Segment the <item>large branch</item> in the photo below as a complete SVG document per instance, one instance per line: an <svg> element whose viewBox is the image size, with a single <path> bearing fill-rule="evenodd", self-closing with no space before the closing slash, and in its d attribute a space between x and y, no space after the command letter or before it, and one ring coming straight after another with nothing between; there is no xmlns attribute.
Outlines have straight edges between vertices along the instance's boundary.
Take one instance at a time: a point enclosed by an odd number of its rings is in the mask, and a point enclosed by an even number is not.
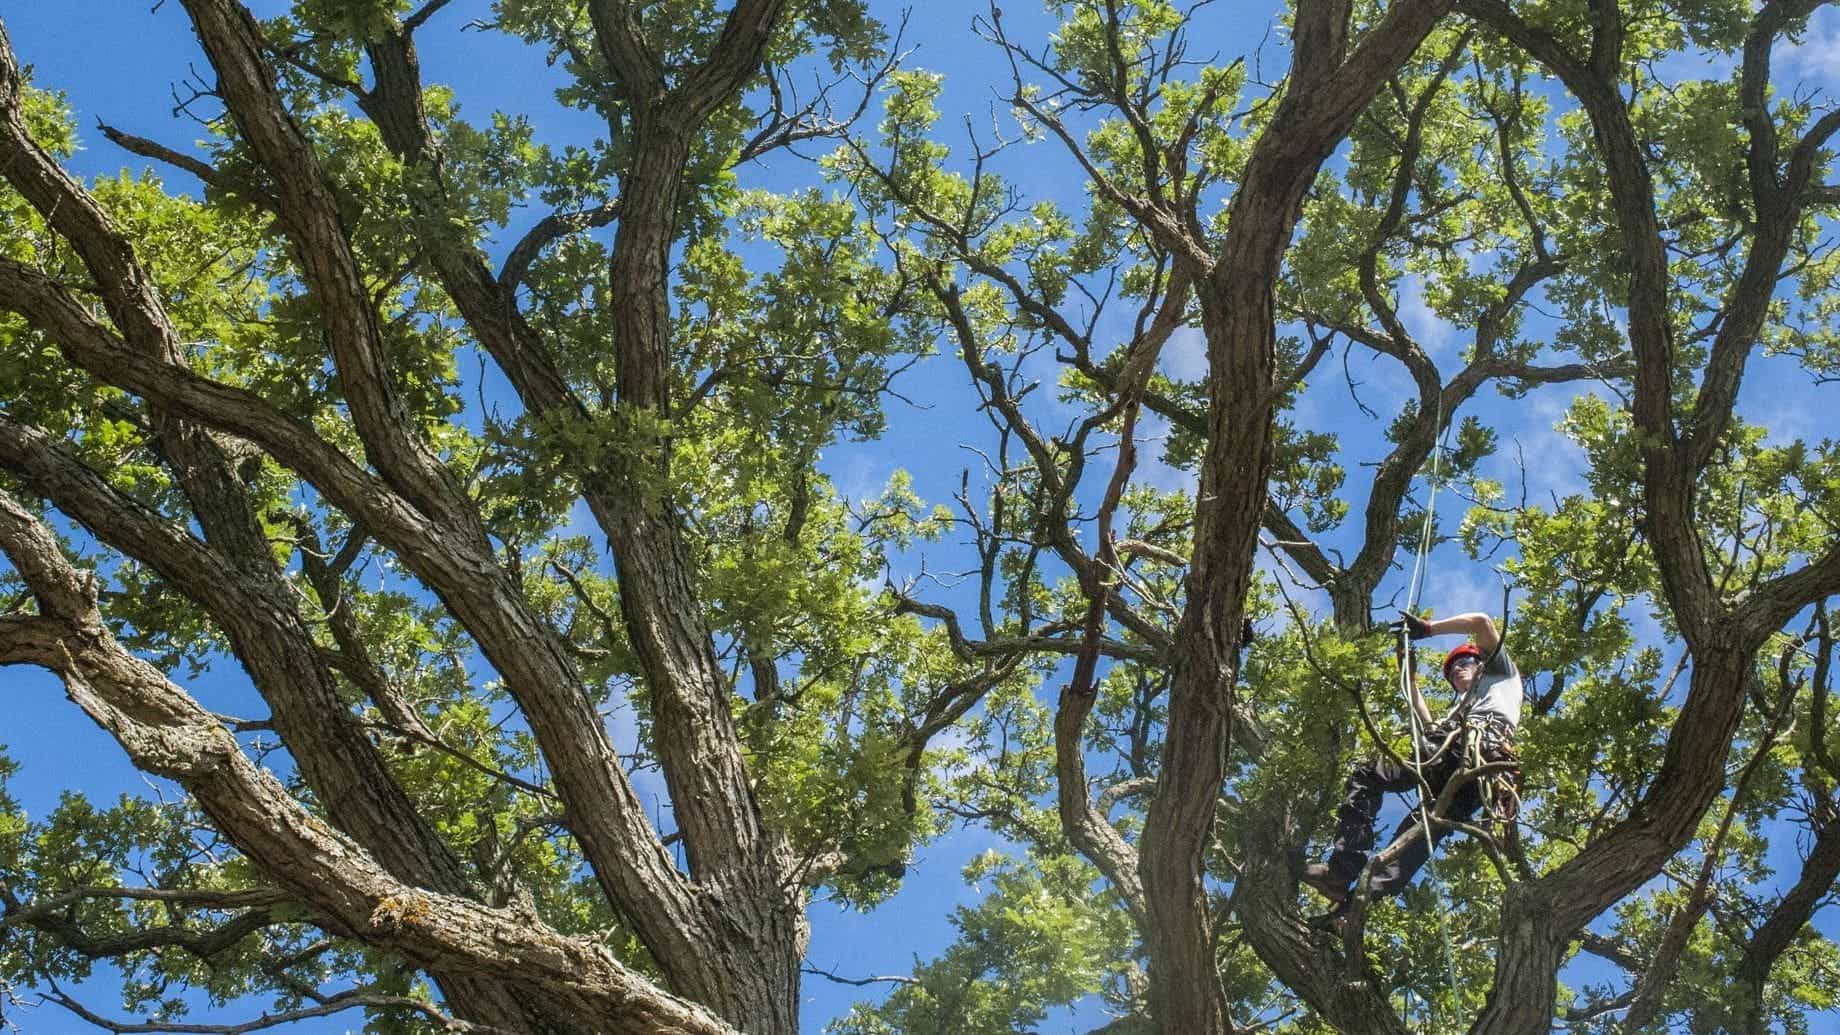
<svg viewBox="0 0 1840 1035"><path fill-rule="evenodd" d="M24 474L104 540L145 561L204 608L225 632L237 656L274 711L277 732L330 817L400 878L456 895L471 891L466 872L388 772L375 747L349 715L297 609L291 589L276 564L248 491L218 441L199 424L175 416L166 404L150 405L155 443L192 506L208 547L142 513L42 434L8 422L5 446L14 453L7 467ZM128 241L93 199L30 137L19 112L20 77L9 45L0 29L0 149L4 150L6 176L82 258L101 292L110 317L125 335L121 346L159 366L184 369L185 351L150 278ZM515 1023L539 1014L491 983L436 974L458 1009L468 1017L492 1023ZM71 300L53 291L55 303L69 309Z"/></svg>
<svg viewBox="0 0 1840 1035"><path fill-rule="evenodd" d="M330 819L399 879L451 895L474 895L470 876L391 776L364 730L353 719L316 654L313 639L294 607L293 596L267 566L231 563L178 528L120 493L49 435L0 414L0 465L109 545L142 562L206 611L230 639L237 657L272 708L277 731ZM488 978L436 971L434 977L462 1017L497 1026L526 1024L545 1015L540 1003Z"/></svg>
<svg viewBox="0 0 1840 1035"><path fill-rule="evenodd" d="M66 359L103 383L117 387L206 426L252 442L306 480L335 505L393 542L419 537L434 545L440 538L434 525L382 482L323 439L306 423L283 414L256 393L205 378L177 365L132 349L61 284L35 269L7 259L0 259L0 307L16 312L55 343Z"/></svg>
<svg viewBox="0 0 1840 1035"><path fill-rule="evenodd" d="M1624 1027L1632 1032L1646 1027L1659 1012L1665 992L1678 971L1679 962L1700 919L1718 896L1712 878L1724 855L1724 847L1741 808L1747 807L1751 783L1765 766L1791 718L1798 684L1788 679L1785 673L1775 707L1769 714L1767 728L1736 780L1717 831L1705 848L1698 875L1672 918L1649 964L1636 980L1624 1019Z"/></svg>
<svg viewBox="0 0 1840 1035"><path fill-rule="evenodd" d="M1765 985L1776 962L1792 944L1833 890L1840 875L1840 817L1836 817L1831 806L1818 829L1796 882L1777 902L1744 948L1738 975L1747 998L1746 1004L1754 1026L1747 1030L1763 1031L1763 997Z"/></svg>
<svg viewBox="0 0 1840 1035"><path fill-rule="evenodd" d="M1138 853L1111 824L1108 816L1091 802L1086 778L1084 725L1097 698L1097 669L1107 606L1122 569L1113 530L1116 513L1137 462L1136 423L1143 397L1162 349L1180 323L1188 299L1189 275L1177 266L1149 328L1131 343L1119 376L1121 384L1117 400L1087 422L1090 427L1117 414L1120 418L1118 455L1097 515L1098 545L1092 564L1081 573L1080 584L1088 603L1082 630L1082 643L1070 681L1061 693L1054 722L1058 811L1069 840L1112 881L1141 929L1151 923L1138 866Z"/></svg>
<svg viewBox="0 0 1840 1035"><path fill-rule="evenodd" d="M254 16L235 0L184 0L197 35L218 77L218 90L230 116L256 161L272 174L278 217L310 294L317 305L351 418L372 463L392 486L419 509L457 531L468 527L469 510L453 477L420 434L418 420L397 391L388 348L340 209L334 186L304 132L287 111L265 54L265 40Z"/></svg>
<svg viewBox="0 0 1840 1035"><path fill-rule="evenodd" d="M721 1006L747 997L791 1007L800 949L771 954L738 948L732 966L716 948L732 929L717 913L756 909L771 930L795 893L797 863L782 840L763 831L730 710L728 682L716 661L686 544L671 510L646 501L630 473L590 457L575 464L584 499L609 540L620 576L622 609L653 700L655 740L692 877L716 893L710 900L658 909L639 882L615 897L677 985ZM641 137L666 139L658 148L642 141L619 202L575 218L545 220L514 249L503 279L493 277L478 249L441 232L439 217L446 187L439 152L422 108L419 64L408 25L367 44L377 86L360 100L391 150L406 162L424 163L441 195L421 222L430 229L423 241L438 276L476 336L498 362L530 415L576 424L597 419L564 379L549 344L522 318L513 297L524 268L547 239L576 225L600 225L620 217L611 279L616 324L622 402L666 410L670 370L667 294L669 244L692 124L656 128L642 119ZM642 48L625 11L603 3L593 11L604 43ZM782 989L739 991L766 971ZM680 932L688 925L700 933L687 942Z"/></svg>
<svg viewBox="0 0 1840 1035"><path fill-rule="evenodd" d="M629 913L670 974L673 963L695 969L713 919L689 890L653 830L614 753L592 703L554 632L531 611L480 540L448 532L322 439L309 426L278 413L256 394L215 382L128 349L63 288L40 273L8 260L0 260L0 306L16 310L55 340L67 358L100 380L172 408L175 412L256 443L370 531L440 596L479 643L529 717L568 808L569 822L609 897Z"/></svg>
<svg viewBox="0 0 1840 1035"><path fill-rule="evenodd" d="M46 307L77 336L60 335L61 346L83 345L89 371L141 394L184 405L190 415L256 441L403 556L409 567L435 590L474 636L525 710L569 808L570 823L608 894L628 913L673 978L705 969L695 964L716 922L691 895L657 839L606 738L590 698L560 645L497 566L476 513L420 439L391 384L374 312L361 284L331 188L309 143L283 107L261 53L260 31L242 7L217 0L197 0L187 6L221 80L220 87L246 141L277 182L277 206L322 309L351 410L371 456L400 499L301 425L278 419L254 397L205 382L156 362L122 376L120 355L86 315L25 275L10 278L16 288L38 288L38 321ZM7 274L22 271L0 268L0 295L5 293Z"/></svg>
<svg viewBox="0 0 1840 1035"><path fill-rule="evenodd" d="M1799 231L1816 154L1840 125L1840 112L1828 112L1795 145L1786 180L1779 179L1779 144L1768 97L1771 51L1780 34L1828 0L1791 0L1765 4L1755 17L1745 40L1740 78L1741 117L1750 137L1746 155L1757 226L1739 277L1727 294L1687 431L1690 468L1696 473L1710 461L1732 416L1743 374L1768 314L1785 259Z"/></svg>
<svg viewBox="0 0 1840 1035"><path fill-rule="evenodd" d="M796 1024L798 967L806 936L797 860L783 836L764 827L734 723L728 679L718 662L677 505L663 493L671 446L655 432L671 414L670 258L693 139L716 108L733 101L758 64L782 7L780 0L742 0L734 7L708 59L672 91L641 33L639 14L626 5L596 0L589 9L602 56L620 79L632 117L632 162L622 177L616 234L608 272L619 407L613 418L638 431L630 456L583 463L579 472L589 508L608 537L620 580L622 612L653 704L653 732L691 875L707 897L691 902L652 903L643 882L629 882L614 899L631 914L674 984L735 1017L770 1003L787 1029ZM588 417L538 338L530 333L477 257L442 251L435 258L443 278L533 414L577 422ZM406 111L414 67L406 25L396 41L371 50L373 61L396 77L395 99L374 97L372 102ZM395 119L398 152L416 153L404 134L426 134L425 120ZM613 773L627 799L632 794L616 769ZM663 856L647 850L646 868ZM651 878L676 880L675 870Z"/></svg>
<svg viewBox="0 0 1840 1035"><path fill-rule="evenodd" d="M1507 896L1495 987L1477 1023L1477 1031L1518 1031L1552 1017L1554 977L1571 933L1651 876L1694 834L1700 817L1725 782L1724 762L1743 706L1746 676L1762 637L1725 620L1696 530L1692 465L1675 432L1672 409L1675 342L1668 305L1669 273L1647 161L1614 75L1620 65L1621 15L1611 3L1598 4L1591 60L1580 60L1546 30L1530 25L1500 0L1463 0L1463 9L1521 47L1561 78L1590 118L1605 169L1629 274L1627 303L1629 334L1636 361L1633 415L1641 442L1646 530L1656 555L1665 597L1695 658L1686 702L1670 733L1661 769L1630 817L1556 870Z"/></svg>
<svg viewBox="0 0 1840 1035"><path fill-rule="evenodd" d="M1230 904L1242 921L1248 944L1285 986L1298 994L1320 1015L1339 1030L1384 1035L1402 1035L1407 1029L1390 1003L1378 975L1365 955L1352 961L1342 954L1342 941L1312 928L1299 916L1295 906L1296 883L1287 846L1308 833L1295 825L1296 817L1287 812L1257 819L1242 840L1244 865L1234 885Z"/></svg>
<svg viewBox="0 0 1840 1035"><path fill-rule="evenodd" d="M1204 856L1226 767L1240 631L1268 489L1276 396L1274 287L1306 193L1321 165L1383 83L1415 50L1450 6L1446 0L1395 3L1327 82L1312 72L1309 90L1289 89L1254 146L1233 203L1219 261L1198 292L1208 346L1209 433L1201 471L1187 602L1178 631L1165 757L1144 834L1143 871L1151 923L1147 938L1158 1021L1167 1030L1214 1032L1226 1029L1225 1008L1215 974L1213 928L1204 876Z"/></svg>
<svg viewBox="0 0 1840 1035"><path fill-rule="evenodd" d="M639 120L630 165L622 177L620 219L607 269L619 406L613 418L634 432L631 449L598 475L609 490L589 495L590 506L609 540L621 585L621 608L654 704L655 738L692 875L719 886L767 919L793 907L786 900L798 862L782 835L764 828L731 714L729 682L717 659L682 516L668 489L672 445L659 431L671 418L675 363L671 309L671 258L692 144L709 106L724 100L705 94L686 101L680 114L673 99L659 102L673 113ZM799 927L785 932L799 947L758 954L750 977L778 984L772 999L795 998L803 936ZM737 5L717 50L721 61L737 60L728 41L768 30L753 19L777 15L779 4L746 1ZM706 89L730 81L727 72L696 80Z"/></svg>
<svg viewBox="0 0 1840 1035"><path fill-rule="evenodd" d="M588 11L600 55L636 113L648 111L664 93L666 86L664 68L645 40L638 21L638 11L622 0L590 0Z"/></svg>
<svg viewBox="0 0 1840 1035"><path fill-rule="evenodd" d="M787 4L787 0L736 0L710 53L672 93L672 115L699 125L721 107L733 101L747 82L760 71L767 45Z"/></svg>
<svg viewBox="0 0 1840 1035"><path fill-rule="evenodd" d="M661 992L592 942L566 938L519 914L486 908L472 901L406 886L389 875L364 851L297 804L276 779L246 758L233 736L191 697L113 641L94 606L93 585L68 563L50 532L10 498L0 497L0 545L37 600L41 613L30 635L0 637L0 663L40 665L60 675L71 698L122 745L138 768L179 782L248 858L275 882L315 910L320 925L399 954L419 965L506 980L609 1027L644 1032L681 1031L725 1035L733 1031L699 1007Z"/></svg>
<svg viewBox="0 0 1840 1035"><path fill-rule="evenodd" d="M0 466L109 546L142 563L211 616L230 641L233 652L273 710L276 729L332 820L401 878L453 894L470 894L470 881L463 867L409 800L342 699L296 606L293 589L280 578L266 549L260 561L244 555L235 563L121 492L80 460L64 443L40 430L0 413Z"/></svg>
<svg viewBox="0 0 1840 1035"><path fill-rule="evenodd" d="M1629 278L1627 300L1629 336L1635 359L1632 413L1643 447L1644 525L1656 553L1665 595L1689 645L1713 634L1718 610L1713 580L1695 531L1692 472L1674 424L1672 404L1676 344L1668 304L1670 275L1647 161L1622 94L1599 66L1576 58L1553 34L1525 22L1502 0L1462 0L1462 9L1526 51L1563 81L1591 119L1599 154L1603 158ZM1607 2L1603 17L1607 25L1620 17ZM1606 31L1599 31L1598 41L1607 48Z"/></svg>
<svg viewBox="0 0 1840 1035"><path fill-rule="evenodd" d="M516 289L542 248L563 234L608 223L618 215L617 202L582 213L558 213L541 220L513 247L500 276L494 276L478 246L451 232L448 209L459 200L448 196L442 152L427 119L418 54L410 28L405 26L378 34L365 43L375 85L357 99L360 107L373 120L386 147L404 164L422 166L430 175L432 197L417 194L410 199L419 241L443 287L478 340L493 357L533 416L554 414L565 419L584 420L587 410L570 390L549 347L523 318L515 302Z"/></svg>

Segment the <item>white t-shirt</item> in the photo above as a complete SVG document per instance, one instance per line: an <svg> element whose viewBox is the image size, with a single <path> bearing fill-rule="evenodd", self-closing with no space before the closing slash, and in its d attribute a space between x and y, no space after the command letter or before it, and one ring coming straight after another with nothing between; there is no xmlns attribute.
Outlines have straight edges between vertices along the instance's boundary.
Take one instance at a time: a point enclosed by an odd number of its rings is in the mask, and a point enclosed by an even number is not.
<svg viewBox="0 0 1840 1035"><path fill-rule="evenodd" d="M1503 643L1484 663L1476 683L1458 703L1457 714L1499 714L1517 728L1520 719L1524 692L1521 675Z"/></svg>

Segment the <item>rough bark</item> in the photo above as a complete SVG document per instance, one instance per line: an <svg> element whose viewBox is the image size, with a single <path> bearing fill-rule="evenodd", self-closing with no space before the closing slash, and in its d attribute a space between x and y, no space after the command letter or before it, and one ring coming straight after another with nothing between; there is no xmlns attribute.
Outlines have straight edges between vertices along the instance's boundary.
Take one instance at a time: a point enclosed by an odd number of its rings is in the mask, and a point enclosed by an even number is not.
<svg viewBox="0 0 1840 1035"><path fill-rule="evenodd" d="M735 1030L699 1006L658 991L593 942L562 937L521 914L485 907L471 900L416 888L394 879L356 844L300 807L273 776L247 759L229 731L158 670L128 653L110 637L94 604L94 585L68 563L49 531L9 497L0 496L0 545L39 603L39 616L0 620L0 664L35 664L62 677L70 697L121 744L138 768L172 779L186 789L224 833L271 879L315 912L319 925L399 954L431 970L505 981L596 1029L641 1032L687 1032L727 1035Z"/></svg>
<svg viewBox="0 0 1840 1035"><path fill-rule="evenodd" d="M789 942L779 929L789 925L802 932L802 911L773 871L748 870L748 876L777 891L777 910L759 909L760 895L725 902L721 885L696 886L675 871L615 757L588 695L557 637L523 604L519 591L493 559L477 514L414 432L378 363L382 352L374 315L357 284L355 264L328 185L309 146L281 104L252 18L237 4L201 0L187 5L239 129L263 165L291 186L277 193L281 213L317 302L335 315L327 333L367 453L390 485L445 533L439 550L405 551L405 558L476 638L518 697L549 760L571 825L605 890L634 925L675 988L737 1021L767 1031L789 1030L796 1017L797 958L803 951L773 953L766 966L739 953L711 951L727 944L731 929L752 930ZM681 783L701 781L702 759L671 754L661 746L679 820L685 827L687 848L748 842L757 820L725 827L719 819L697 824L692 816L752 817L753 805L731 728L725 745L732 763L719 769L728 778L685 797ZM680 731L667 719L658 724L661 739ZM656 693L654 708L668 712L668 691ZM623 602L646 593L639 587L622 594ZM704 713L727 721L724 697L724 707ZM756 914L735 924L736 912ZM661 262L669 242L657 248Z"/></svg>
<svg viewBox="0 0 1840 1035"><path fill-rule="evenodd" d="M1743 293L1774 282L1787 246L1786 229L1761 228L1746 256L1745 272L1738 283L1707 372L1712 383L1681 431L1674 410L1675 337L1668 306L1670 279L1651 176L1616 77L1621 66L1622 14L1613 2L1595 5L1591 54L1579 58L1545 30L1529 25L1497 0L1463 0L1464 10L1528 52L1562 80L1589 116L1607 178L1629 277L1627 301L1630 343L1635 356L1633 418L1641 438L1645 536L1655 552L1664 597L1693 655L1694 668L1685 702L1669 734L1662 766L1631 815L1564 865L1507 896L1494 988L1474 1032L1544 1032L1554 1012L1555 976L1564 948L1583 925L1648 879L1693 836L1699 819L1725 784L1724 764L1744 705L1748 675L1764 639L1799 609L1835 590L1840 568L1833 551L1770 583L1734 608L1721 599L1699 542L1694 504L1698 467L1710 453L1703 436L1715 436L1728 420L1744 358L1754 345L1765 308ZM1776 184L1773 143L1753 139L1753 178L1760 221L1795 220L1806 191L1792 182ZM1835 128L1817 123L1797 146L1819 146ZM1762 74L1753 50L1747 54L1747 83ZM1752 29L1771 35L1766 8Z"/></svg>
<svg viewBox="0 0 1840 1035"><path fill-rule="evenodd" d="M148 564L203 607L224 632L241 664L274 710L275 729L331 818L400 879L457 896L472 891L464 869L390 776L377 752L344 707L276 563L247 490L220 445L205 429L156 405L149 408L155 439L198 519L208 546L188 540L115 494L52 441L32 441L33 431L0 417L8 466L65 509L101 539ZM101 291L105 306L129 347L169 365L184 366L184 350L131 246L92 199L30 138L18 108L20 79L9 43L0 29L0 153L7 154L6 178L78 252ZM438 974L459 1013L480 1023L549 1026L538 1007L487 981Z"/></svg>
<svg viewBox="0 0 1840 1035"><path fill-rule="evenodd" d="M1243 841L1242 869L1232 893L1232 907L1243 923L1247 941L1279 980L1310 1004L1311 1008L1337 1030L1385 1035L1402 1035L1409 1030L1393 1007L1388 993L1365 954L1353 958L1340 951L1341 942L1307 926L1295 907L1296 882L1289 847L1307 837L1309 832L1286 810L1266 816L1255 817Z"/></svg>
<svg viewBox="0 0 1840 1035"><path fill-rule="evenodd" d="M579 472L590 509L608 536L620 578L625 621L651 694L659 753L694 886L669 910L660 910L635 886L613 898L633 919L676 987L760 1031L796 1030L798 971L808 933L795 861L781 836L762 828L729 709L729 683L717 663L686 544L671 502L645 488L661 482L668 443L634 461L636 472L589 460ZM623 5L597 2L591 13L603 54L629 96L635 133L634 162L621 178L620 218L609 275L619 393L618 419L633 427L668 417L672 362L668 284L669 258L692 140L705 120L756 73L782 4L749 0L735 5L708 57L671 86L639 35L635 16ZM567 420L590 419L588 410L560 377L547 347L515 311L515 270L495 279L476 250L454 241L435 216L424 239L437 274L534 416ZM369 45L376 86L358 99L399 159L441 169L424 114L411 25ZM276 119L279 102L265 97L246 104L251 119ZM275 174L287 166L284 151L262 159Z"/></svg>
<svg viewBox="0 0 1840 1035"><path fill-rule="evenodd" d="M1232 205L1226 238L1214 268L1196 280L1208 355L1208 445L1202 461L1186 606L1178 629L1163 765L1143 837L1143 874L1150 924L1146 932L1157 1021L1166 1032L1223 1033L1228 1023L1214 968L1214 931L1202 864L1230 743L1239 636L1269 476L1275 399L1275 329L1273 289L1303 201L1317 171L1387 76L1409 57L1450 5L1435 1L1395 5L1344 61L1350 7L1334 2L1300 4L1292 76L1277 112L1255 145Z"/></svg>
<svg viewBox="0 0 1840 1035"><path fill-rule="evenodd" d="M1745 1012L1741 1018L1743 1035L1760 1035L1770 1029L1764 1007L1764 995L1771 972L1777 961L1791 946L1840 879L1840 818L1835 817L1831 808L1823 826L1819 828L1797 881L1778 901L1744 947L1737 976L1745 997Z"/></svg>
<svg viewBox="0 0 1840 1035"><path fill-rule="evenodd" d="M728 684L716 664L681 533L665 499L642 500L614 471L587 470L591 505L611 536L623 575L622 593L658 711L658 733L694 879L677 872L623 775L583 685L556 636L527 608L512 577L498 566L475 509L424 440L395 390L375 311L367 298L331 183L305 135L282 104L259 30L242 6L217 0L186 4L237 132L277 186L270 202L326 325L328 343L373 475L259 398L187 372L178 353L137 347L165 322L157 296L144 289L110 308L110 326L92 316L63 286L16 262L0 266L0 303L23 314L92 377L142 396L156 410L249 440L306 480L404 562L468 629L526 711L567 807L567 821L610 899L631 921L674 987L756 1031L796 1031L798 970L807 932L795 866L781 836L762 829L728 709ZM709 62L647 112L654 140L673 139L629 175L635 218L622 230L612 278L623 301L640 300L621 360L633 406L665 414L670 371L666 268L690 137L755 71L781 5L746 2L736 5ZM437 271L535 414L585 415L507 298L513 288L496 281L471 249L432 250ZM404 161L433 160L407 25L398 36L371 47L377 87L360 100ZM142 289L147 281L115 234L90 235ZM411 811L387 829L411 841L420 821ZM323 736L363 739L348 720L329 724ZM273 608L253 607L238 619L247 624L274 617ZM322 691L333 685L320 658L310 669ZM355 779L367 772L361 765L340 770Z"/></svg>

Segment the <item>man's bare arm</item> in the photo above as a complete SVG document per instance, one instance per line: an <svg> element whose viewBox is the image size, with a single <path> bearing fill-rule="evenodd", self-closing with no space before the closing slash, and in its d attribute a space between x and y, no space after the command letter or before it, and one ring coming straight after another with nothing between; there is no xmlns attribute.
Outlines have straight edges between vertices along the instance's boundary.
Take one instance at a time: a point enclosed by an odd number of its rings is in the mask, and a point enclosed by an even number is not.
<svg viewBox="0 0 1840 1035"><path fill-rule="evenodd" d="M1492 654L1500 644L1499 633L1491 617L1485 613L1471 612L1436 619L1424 620L1431 636L1459 633L1469 636L1486 655Z"/></svg>

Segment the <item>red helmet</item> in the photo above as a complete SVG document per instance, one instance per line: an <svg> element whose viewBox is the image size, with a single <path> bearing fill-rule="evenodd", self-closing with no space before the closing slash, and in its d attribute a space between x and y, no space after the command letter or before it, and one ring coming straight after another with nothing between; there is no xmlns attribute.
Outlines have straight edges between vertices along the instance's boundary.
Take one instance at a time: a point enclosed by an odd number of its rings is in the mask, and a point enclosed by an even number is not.
<svg viewBox="0 0 1840 1035"><path fill-rule="evenodd" d="M1480 661L1483 657L1483 651L1473 643L1464 643L1452 649L1443 661L1442 669L1445 679L1449 682L1451 668L1454 662L1463 657L1475 657Z"/></svg>

